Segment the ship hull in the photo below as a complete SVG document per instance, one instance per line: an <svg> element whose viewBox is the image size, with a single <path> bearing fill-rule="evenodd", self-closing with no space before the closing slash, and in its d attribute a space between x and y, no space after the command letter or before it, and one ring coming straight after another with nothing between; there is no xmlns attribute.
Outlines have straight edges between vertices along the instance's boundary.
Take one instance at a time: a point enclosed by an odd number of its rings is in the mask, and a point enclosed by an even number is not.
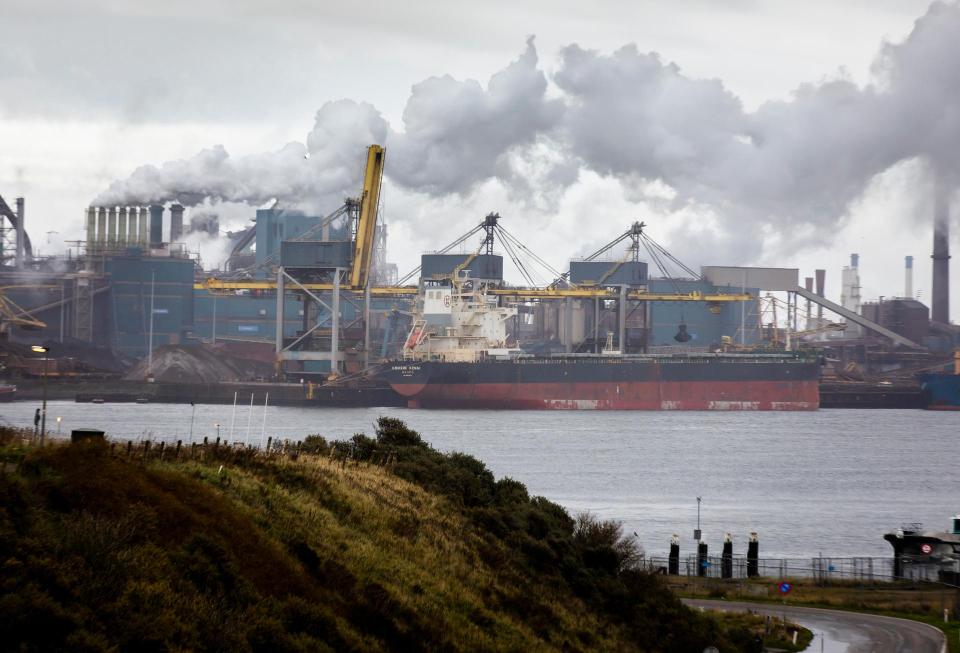
<svg viewBox="0 0 960 653"><path fill-rule="evenodd" d="M926 408L930 410L945 410L960 411L960 375L954 374L921 374L919 378Z"/></svg>
<svg viewBox="0 0 960 653"><path fill-rule="evenodd" d="M818 365L814 362L726 362L718 360L622 361L599 360L545 360L528 362L445 363L441 362L399 362L388 366L384 375L395 391L406 397L409 407L583 410L815 410L819 405Z"/></svg>

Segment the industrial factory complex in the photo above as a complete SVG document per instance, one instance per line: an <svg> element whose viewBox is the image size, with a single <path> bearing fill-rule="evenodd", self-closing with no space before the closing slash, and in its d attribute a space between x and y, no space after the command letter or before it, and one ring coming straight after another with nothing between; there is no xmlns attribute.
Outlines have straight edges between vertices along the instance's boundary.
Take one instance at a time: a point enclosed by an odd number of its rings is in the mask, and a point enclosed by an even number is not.
<svg viewBox="0 0 960 653"><path fill-rule="evenodd" d="M248 229L221 235L216 219L191 213L178 203L82 208L86 237L64 256L34 257L27 200L0 201L0 383L14 384L39 377L107 383L204 385L264 383L293 385L304 401L333 401L348 389L378 391L370 402L385 402L387 387L375 379L385 362L407 358L428 331L438 341L461 325L449 322L450 286L469 278L501 311L505 337L500 349L530 355L656 356L808 352L818 358L822 406L861 401L864 405L914 405L920 395L918 375L952 366L960 330L949 322L948 206L936 205L931 307L913 298L912 257L905 257L903 292L881 301L862 301L857 254L837 277L843 289L840 304L825 299L826 270L815 270L809 278L796 269L711 266L691 270L655 241L644 223L625 219L624 230L593 254L555 269L535 249L511 235L509 216L479 215L462 236L438 252L422 254L420 267L402 276L388 260L387 227L377 219L385 150L372 145L367 152L364 181L359 193L325 215L310 215L279 203L256 212ZM230 240L230 259L218 270L205 270L183 244L191 230ZM521 287L504 281L505 258L526 281ZM547 286L533 284L533 268L553 279ZM40 342L48 350L40 355L30 347Z"/></svg>

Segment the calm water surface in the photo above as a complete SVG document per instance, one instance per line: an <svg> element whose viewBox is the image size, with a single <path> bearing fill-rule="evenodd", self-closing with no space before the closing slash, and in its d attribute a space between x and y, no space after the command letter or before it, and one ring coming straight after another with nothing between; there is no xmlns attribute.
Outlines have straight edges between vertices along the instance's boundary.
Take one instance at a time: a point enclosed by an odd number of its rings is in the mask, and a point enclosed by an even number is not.
<svg viewBox="0 0 960 653"><path fill-rule="evenodd" d="M960 511L960 414L909 410L823 410L811 413L675 412L444 411L440 410L266 408L261 405L237 407L231 430L231 406L198 405L195 409L193 440L216 435L219 422L221 437L258 443L263 436L296 439L315 432L330 438L346 438L357 432L372 434L374 421L382 414L401 418L439 450L469 452L484 461L497 477L508 476L524 482L532 494L540 494L574 511L589 510L605 518L621 519L627 533L636 532L649 555L665 555L671 534L680 533L684 553L691 552L697 496L702 496L701 520L704 537L718 553L724 532L733 533L736 553L744 554L749 531L759 532L762 557L887 555L892 551L881 535L905 522L923 522L927 527L946 530L950 516ZM59 415L62 434L79 427L101 428L116 439L190 439L191 406L156 404L81 404L50 401L47 428L55 434ZM35 402L0 404L0 422L31 427Z"/></svg>

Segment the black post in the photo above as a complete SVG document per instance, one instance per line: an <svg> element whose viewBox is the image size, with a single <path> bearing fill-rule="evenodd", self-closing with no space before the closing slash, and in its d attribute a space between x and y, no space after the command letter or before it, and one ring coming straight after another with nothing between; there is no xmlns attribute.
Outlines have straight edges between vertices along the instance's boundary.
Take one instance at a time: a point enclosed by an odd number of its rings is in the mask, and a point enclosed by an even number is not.
<svg viewBox="0 0 960 653"><path fill-rule="evenodd" d="M724 538L722 553L721 568L721 577L725 579L729 579L733 577L733 546L731 534L727 533Z"/></svg>
<svg viewBox="0 0 960 653"><path fill-rule="evenodd" d="M759 576L759 544L757 534L756 532L751 532L748 544L747 561L747 576L751 578Z"/></svg>
<svg viewBox="0 0 960 653"><path fill-rule="evenodd" d="M708 554L708 544L703 541L698 542L697 557L697 572L698 576L707 576Z"/></svg>
<svg viewBox="0 0 960 653"><path fill-rule="evenodd" d="M671 575L679 575L679 561L680 555L679 536L674 534L671 539L670 550L668 561L668 573Z"/></svg>
<svg viewBox="0 0 960 653"><path fill-rule="evenodd" d="M48 373L47 369L49 354L49 348L46 348L44 354L43 377L42 402L41 425L41 431L40 438L41 446L43 446L45 441L46 427L47 403L47 381Z"/></svg>

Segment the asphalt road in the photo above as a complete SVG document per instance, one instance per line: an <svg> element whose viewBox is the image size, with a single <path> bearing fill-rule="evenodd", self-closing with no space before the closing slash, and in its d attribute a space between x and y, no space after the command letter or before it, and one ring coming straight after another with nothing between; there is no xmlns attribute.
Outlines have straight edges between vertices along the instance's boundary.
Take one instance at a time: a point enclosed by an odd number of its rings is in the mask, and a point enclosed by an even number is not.
<svg viewBox="0 0 960 653"><path fill-rule="evenodd" d="M808 650L812 653L817 653L822 649L826 653L946 653L946 643L942 632L926 624L909 620L859 613L812 608L730 601L690 599L683 599L687 605L711 610L734 611L750 611L784 617L813 631L817 636Z"/></svg>

